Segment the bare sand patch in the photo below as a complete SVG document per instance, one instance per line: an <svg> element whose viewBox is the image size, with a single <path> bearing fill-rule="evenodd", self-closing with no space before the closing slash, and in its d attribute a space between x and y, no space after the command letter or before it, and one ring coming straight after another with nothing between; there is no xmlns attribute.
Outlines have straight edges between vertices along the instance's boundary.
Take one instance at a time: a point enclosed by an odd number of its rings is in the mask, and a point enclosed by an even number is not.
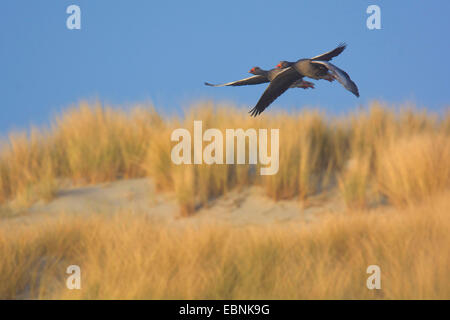
<svg viewBox="0 0 450 320"><path fill-rule="evenodd" d="M332 190L310 197L306 203L298 200L287 200L275 201L266 196L262 188L257 186L236 189L212 200L206 205L198 209L196 213L186 218L180 217L180 210L174 195L170 193L157 193L151 179L143 178L141 179L130 179L79 187L69 186L58 190L54 199L48 202L40 201L34 204L19 216L23 218L38 217L45 215L58 215L62 213L73 215L112 214L125 211L134 213L147 215L152 221L171 224L190 223L229 224L238 226L251 225L262 225L276 223L309 222L322 213L342 212L346 206L339 196L337 190Z"/></svg>

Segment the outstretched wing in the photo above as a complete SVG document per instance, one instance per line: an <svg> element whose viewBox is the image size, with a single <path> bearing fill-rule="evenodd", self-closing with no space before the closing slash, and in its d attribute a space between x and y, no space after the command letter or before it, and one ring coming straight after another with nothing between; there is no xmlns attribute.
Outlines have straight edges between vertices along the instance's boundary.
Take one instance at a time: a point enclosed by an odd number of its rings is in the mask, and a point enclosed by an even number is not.
<svg viewBox="0 0 450 320"><path fill-rule="evenodd" d="M345 49L346 48L346 44L345 43L341 43L334 49L330 51L320 55L314 57L309 60L312 60L329 61L333 58L337 56L342 53Z"/></svg>
<svg viewBox="0 0 450 320"><path fill-rule="evenodd" d="M261 113L276 99L282 94L294 83L303 77L293 68L289 67L284 70L277 75L270 83L259 100L255 107L249 111L250 115L255 117Z"/></svg>
<svg viewBox="0 0 450 320"><path fill-rule="evenodd" d="M356 96L359 97L359 92L358 88L355 83L351 80L350 76L344 71L336 66L328 62L322 61L311 61L311 63L324 65L342 85Z"/></svg>
<svg viewBox="0 0 450 320"><path fill-rule="evenodd" d="M212 84L207 82L203 83L208 86L217 87L232 86L236 86L253 85L265 83L270 81L265 76L259 75L255 75L250 77L236 81L223 84Z"/></svg>

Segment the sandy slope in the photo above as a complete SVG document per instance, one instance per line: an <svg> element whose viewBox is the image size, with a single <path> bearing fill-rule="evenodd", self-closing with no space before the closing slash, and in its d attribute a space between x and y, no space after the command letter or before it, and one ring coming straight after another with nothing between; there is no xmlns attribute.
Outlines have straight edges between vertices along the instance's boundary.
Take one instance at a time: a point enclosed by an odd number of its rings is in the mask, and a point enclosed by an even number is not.
<svg viewBox="0 0 450 320"><path fill-rule="evenodd" d="M111 214L121 211L130 211L139 214L147 214L154 222L171 223L195 223L199 222L222 223L230 223L236 225L253 225L274 223L301 222L309 221L319 214L327 212L341 211L344 205L333 191L321 194L310 198L305 205L293 200L275 202L265 196L262 189L258 187L252 187L240 190L235 190L219 198L212 200L208 207L200 208L194 215L187 219L180 219L178 206L173 194L156 193L152 182L148 179L131 179L83 187L70 187L61 189L53 200L48 203L39 202L31 206L26 212L25 216L36 217L43 215L56 215L61 213L74 214Z"/></svg>

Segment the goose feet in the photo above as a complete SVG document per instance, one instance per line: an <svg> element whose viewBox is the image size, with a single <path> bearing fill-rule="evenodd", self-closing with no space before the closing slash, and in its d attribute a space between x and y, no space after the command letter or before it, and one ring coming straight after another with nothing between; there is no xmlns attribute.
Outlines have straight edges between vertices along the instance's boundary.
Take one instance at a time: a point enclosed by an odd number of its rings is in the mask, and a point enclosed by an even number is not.
<svg viewBox="0 0 450 320"><path fill-rule="evenodd" d="M327 80L327 81L331 82L335 80L334 76L330 74L326 74L328 75L325 75L323 79Z"/></svg>
<svg viewBox="0 0 450 320"><path fill-rule="evenodd" d="M314 89L315 87L314 88L314 83L306 81L302 81L298 86L300 88L306 89L310 88Z"/></svg>

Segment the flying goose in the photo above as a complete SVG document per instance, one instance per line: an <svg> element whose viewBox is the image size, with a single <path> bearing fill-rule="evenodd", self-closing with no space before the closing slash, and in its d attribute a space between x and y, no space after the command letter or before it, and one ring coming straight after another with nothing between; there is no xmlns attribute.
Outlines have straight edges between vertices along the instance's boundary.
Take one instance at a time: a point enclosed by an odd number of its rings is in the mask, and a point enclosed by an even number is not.
<svg viewBox="0 0 450 320"><path fill-rule="evenodd" d="M285 61L281 61L277 66L277 68L266 71L261 69L258 67L253 68L248 72L254 74L254 76L239 80L222 84L212 84L207 82L203 83L208 86L218 87L231 86L235 86L252 85L266 83L271 81L283 70L279 70L290 67L293 63ZM310 58L310 60L330 61L334 57L338 55L344 51L346 47L346 43L341 43L334 49L330 51L320 55ZM300 79L290 87L300 87L305 89L309 87L314 88L314 84L310 82L304 81ZM322 78L331 81L335 79L329 75L326 75Z"/></svg>
<svg viewBox="0 0 450 320"><path fill-rule="evenodd" d="M340 54L344 51L346 47L346 43L340 43L336 48L330 51L320 55L313 57L308 60L312 61L329 61ZM316 74L316 80L320 79L324 79L329 81L331 82L335 80L335 78L330 74L327 72L329 71L324 68L320 68L322 72ZM277 68L282 69L288 68L294 64L294 62L282 61L281 60L277 66Z"/></svg>
<svg viewBox="0 0 450 320"><path fill-rule="evenodd" d="M278 65L281 71L271 82L263 94L254 108L249 111L252 116L256 116L263 112L269 105L289 88L295 82L304 77L308 77L314 79L325 79L331 81L331 79L335 79L356 96L359 97L359 92L357 87L346 72L331 63L327 62L333 58L339 48L341 53L345 48L345 45L340 45L339 47L325 54L309 59L301 59L296 62L291 62L283 61ZM319 59L325 59L326 61Z"/></svg>
<svg viewBox="0 0 450 320"><path fill-rule="evenodd" d="M266 83L271 81L281 72L283 68L279 67L269 70L264 70L259 67L254 67L248 72L255 75L253 76L239 80L222 84L212 84L207 82L203 83L208 86L216 87L233 86L237 86L252 85ZM297 87L306 89L309 88L314 88L314 84L308 81L304 81L300 79L294 83L289 87L293 88Z"/></svg>

